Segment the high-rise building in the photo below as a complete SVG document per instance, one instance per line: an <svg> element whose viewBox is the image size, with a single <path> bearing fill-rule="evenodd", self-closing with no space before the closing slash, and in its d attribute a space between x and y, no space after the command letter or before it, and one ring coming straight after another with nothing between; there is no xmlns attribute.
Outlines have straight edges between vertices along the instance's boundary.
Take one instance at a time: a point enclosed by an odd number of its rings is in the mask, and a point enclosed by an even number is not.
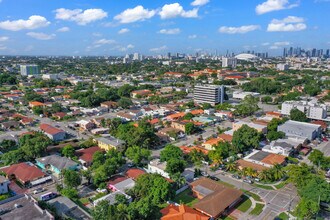
<svg viewBox="0 0 330 220"><path fill-rule="evenodd" d="M224 101L225 88L222 84L222 86L214 85L196 85L194 89L194 101L198 103L208 103L213 105L217 104L225 102Z"/></svg>
<svg viewBox="0 0 330 220"><path fill-rule="evenodd" d="M287 55L287 48L284 48L283 51L283 57L287 57L288 53Z"/></svg>
<svg viewBox="0 0 330 220"><path fill-rule="evenodd" d="M227 67L236 68L237 64L237 59L233 57L225 57L223 58L222 59L222 67L226 68Z"/></svg>
<svg viewBox="0 0 330 220"><path fill-rule="evenodd" d="M40 74L40 73L38 65L32 64L33 65L26 64L28 65L20 65L20 72L22 76L35 75Z"/></svg>

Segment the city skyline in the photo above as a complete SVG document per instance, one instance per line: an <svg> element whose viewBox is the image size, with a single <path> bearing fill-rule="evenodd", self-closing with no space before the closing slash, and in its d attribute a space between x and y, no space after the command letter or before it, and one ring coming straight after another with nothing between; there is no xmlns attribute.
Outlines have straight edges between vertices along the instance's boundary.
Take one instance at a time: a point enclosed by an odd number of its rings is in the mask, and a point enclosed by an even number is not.
<svg viewBox="0 0 330 220"><path fill-rule="evenodd" d="M0 3L0 54L5 55L119 55L137 52L148 55L165 54L169 51L191 54L202 51L212 53L217 50L219 54L226 54L226 51L237 53L244 51L250 51L267 52L271 55L282 55L284 47L301 47L309 50L315 48L330 49L330 31L326 20L314 15L326 14L330 7L330 2L323 0L307 1L309 2L282 0L260 0L253 2L238 0L228 2L211 0L171 1L150 2L146 1L131 1L118 4L114 1L102 1L96 2L88 0L80 1L51 1L46 3L40 0L27 1L3 0ZM18 2L26 7L17 7Z"/></svg>

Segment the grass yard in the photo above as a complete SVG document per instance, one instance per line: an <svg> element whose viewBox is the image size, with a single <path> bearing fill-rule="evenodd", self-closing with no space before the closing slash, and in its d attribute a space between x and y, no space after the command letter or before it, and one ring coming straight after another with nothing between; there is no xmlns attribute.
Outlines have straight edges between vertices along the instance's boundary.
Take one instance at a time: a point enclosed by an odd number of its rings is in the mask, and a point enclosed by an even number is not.
<svg viewBox="0 0 330 220"><path fill-rule="evenodd" d="M245 190L242 191L247 195L251 196L255 201L263 202L263 201L259 195L258 197L258 195Z"/></svg>
<svg viewBox="0 0 330 220"><path fill-rule="evenodd" d="M262 212L264 205L265 204L261 204L257 203L255 208L249 213L252 215L258 215Z"/></svg>
<svg viewBox="0 0 330 220"><path fill-rule="evenodd" d="M88 204L89 202L88 198L80 198L79 201L83 204Z"/></svg>
<svg viewBox="0 0 330 220"><path fill-rule="evenodd" d="M284 220L289 220L289 216L285 213L283 212L279 214L278 217L279 219Z"/></svg>
<svg viewBox="0 0 330 220"><path fill-rule="evenodd" d="M226 217L221 217L218 219L223 220L235 220L229 216L224 216Z"/></svg>
<svg viewBox="0 0 330 220"><path fill-rule="evenodd" d="M186 204L186 205L191 207L193 205L197 202L198 202L198 199L192 196L192 192L191 189L186 189L186 190L175 196L177 197L174 198L174 202L178 203L179 204L183 203Z"/></svg>
<svg viewBox="0 0 330 220"><path fill-rule="evenodd" d="M268 190L274 190L274 188L270 186L266 185L263 185L254 183L253 185L257 187L262 188Z"/></svg>
<svg viewBox="0 0 330 220"><path fill-rule="evenodd" d="M282 188L287 184L285 180L284 182L278 183L280 184L275 185L276 189L281 189Z"/></svg>
<svg viewBox="0 0 330 220"><path fill-rule="evenodd" d="M252 203L248 196L244 195L242 196L242 200L239 205L236 209L240 210L242 212L246 212L252 205Z"/></svg>

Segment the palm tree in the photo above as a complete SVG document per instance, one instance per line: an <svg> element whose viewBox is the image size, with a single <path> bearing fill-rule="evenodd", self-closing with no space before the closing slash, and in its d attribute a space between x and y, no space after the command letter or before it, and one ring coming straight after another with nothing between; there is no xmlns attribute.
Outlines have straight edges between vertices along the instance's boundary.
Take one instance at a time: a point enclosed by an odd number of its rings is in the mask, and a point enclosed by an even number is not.
<svg viewBox="0 0 330 220"><path fill-rule="evenodd" d="M248 169L249 168L245 167L241 170L241 175L245 177L246 176L248 175Z"/></svg>
<svg viewBox="0 0 330 220"><path fill-rule="evenodd" d="M271 168L273 175L274 179L277 180L278 180L284 177L285 173L280 164L276 164Z"/></svg>
<svg viewBox="0 0 330 220"><path fill-rule="evenodd" d="M115 215L117 219L124 220L130 220L132 219L128 212L127 206L124 204L118 204L116 208L116 213Z"/></svg>
<svg viewBox="0 0 330 220"><path fill-rule="evenodd" d="M230 160L229 160L226 165L226 170L231 171L233 171L237 169L237 166L236 161Z"/></svg>
<svg viewBox="0 0 330 220"><path fill-rule="evenodd" d="M259 173L258 177L262 180L269 180L270 178L270 174L268 170L266 169L267 170L263 170Z"/></svg>
<svg viewBox="0 0 330 220"><path fill-rule="evenodd" d="M257 172L253 169L254 168L248 167L246 171L247 175L252 177L256 177L257 176Z"/></svg>

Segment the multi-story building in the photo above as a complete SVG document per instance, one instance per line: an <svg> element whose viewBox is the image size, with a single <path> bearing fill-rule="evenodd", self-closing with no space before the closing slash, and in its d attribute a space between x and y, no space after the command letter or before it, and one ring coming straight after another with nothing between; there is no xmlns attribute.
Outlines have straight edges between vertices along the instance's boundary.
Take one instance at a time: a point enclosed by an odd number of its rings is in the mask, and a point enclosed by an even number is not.
<svg viewBox="0 0 330 220"><path fill-rule="evenodd" d="M287 64L279 63L281 64L277 64L276 68L278 69L276 70L283 71L288 70L289 69L289 65Z"/></svg>
<svg viewBox="0 0 330 220"><path fill-rule="evenodd" d="M308 118L321 120L327 118L327 106L325 105L320 105L318 104L305 101L287 101L282 103L281 114L286 115L290 115L291 110L293 109L297 109L305 113Z"/></svg>
<svg viewBox="0 0 330 220"><path fill-rule="evenodd" d="M222 86L212 85L196 85L194 89L194 101L198 103L208 103L213 105L224 102L224 98L225 88L222 84Z"/></svg>
<svg viewBox="0 0 330 220"><path fill-rule="evenodd" d="M304 122L301 122L289 120L290 121L287 121L283 124L278 126L278 131L281 131L285 133L287 137L308 138L306 139L313 140L316 138L320 137L321 133L322 133L322 129L320 125L313 124Z"/></svg>
<svg viewBox="0 0 330 220"><path fill-rule="evenodd" d="M226 68L227 67L236 68L237 64L237 58L233 57L225 57L223 58L222 59L222 67Z"/></svg>
<svg viewBox="0 0 330 220"><path fill-rule="evenodd" d="M35 75L40 74L39 68L38 65L33 64L31 65L20 65L20 72L22 76Z"/></svg>

